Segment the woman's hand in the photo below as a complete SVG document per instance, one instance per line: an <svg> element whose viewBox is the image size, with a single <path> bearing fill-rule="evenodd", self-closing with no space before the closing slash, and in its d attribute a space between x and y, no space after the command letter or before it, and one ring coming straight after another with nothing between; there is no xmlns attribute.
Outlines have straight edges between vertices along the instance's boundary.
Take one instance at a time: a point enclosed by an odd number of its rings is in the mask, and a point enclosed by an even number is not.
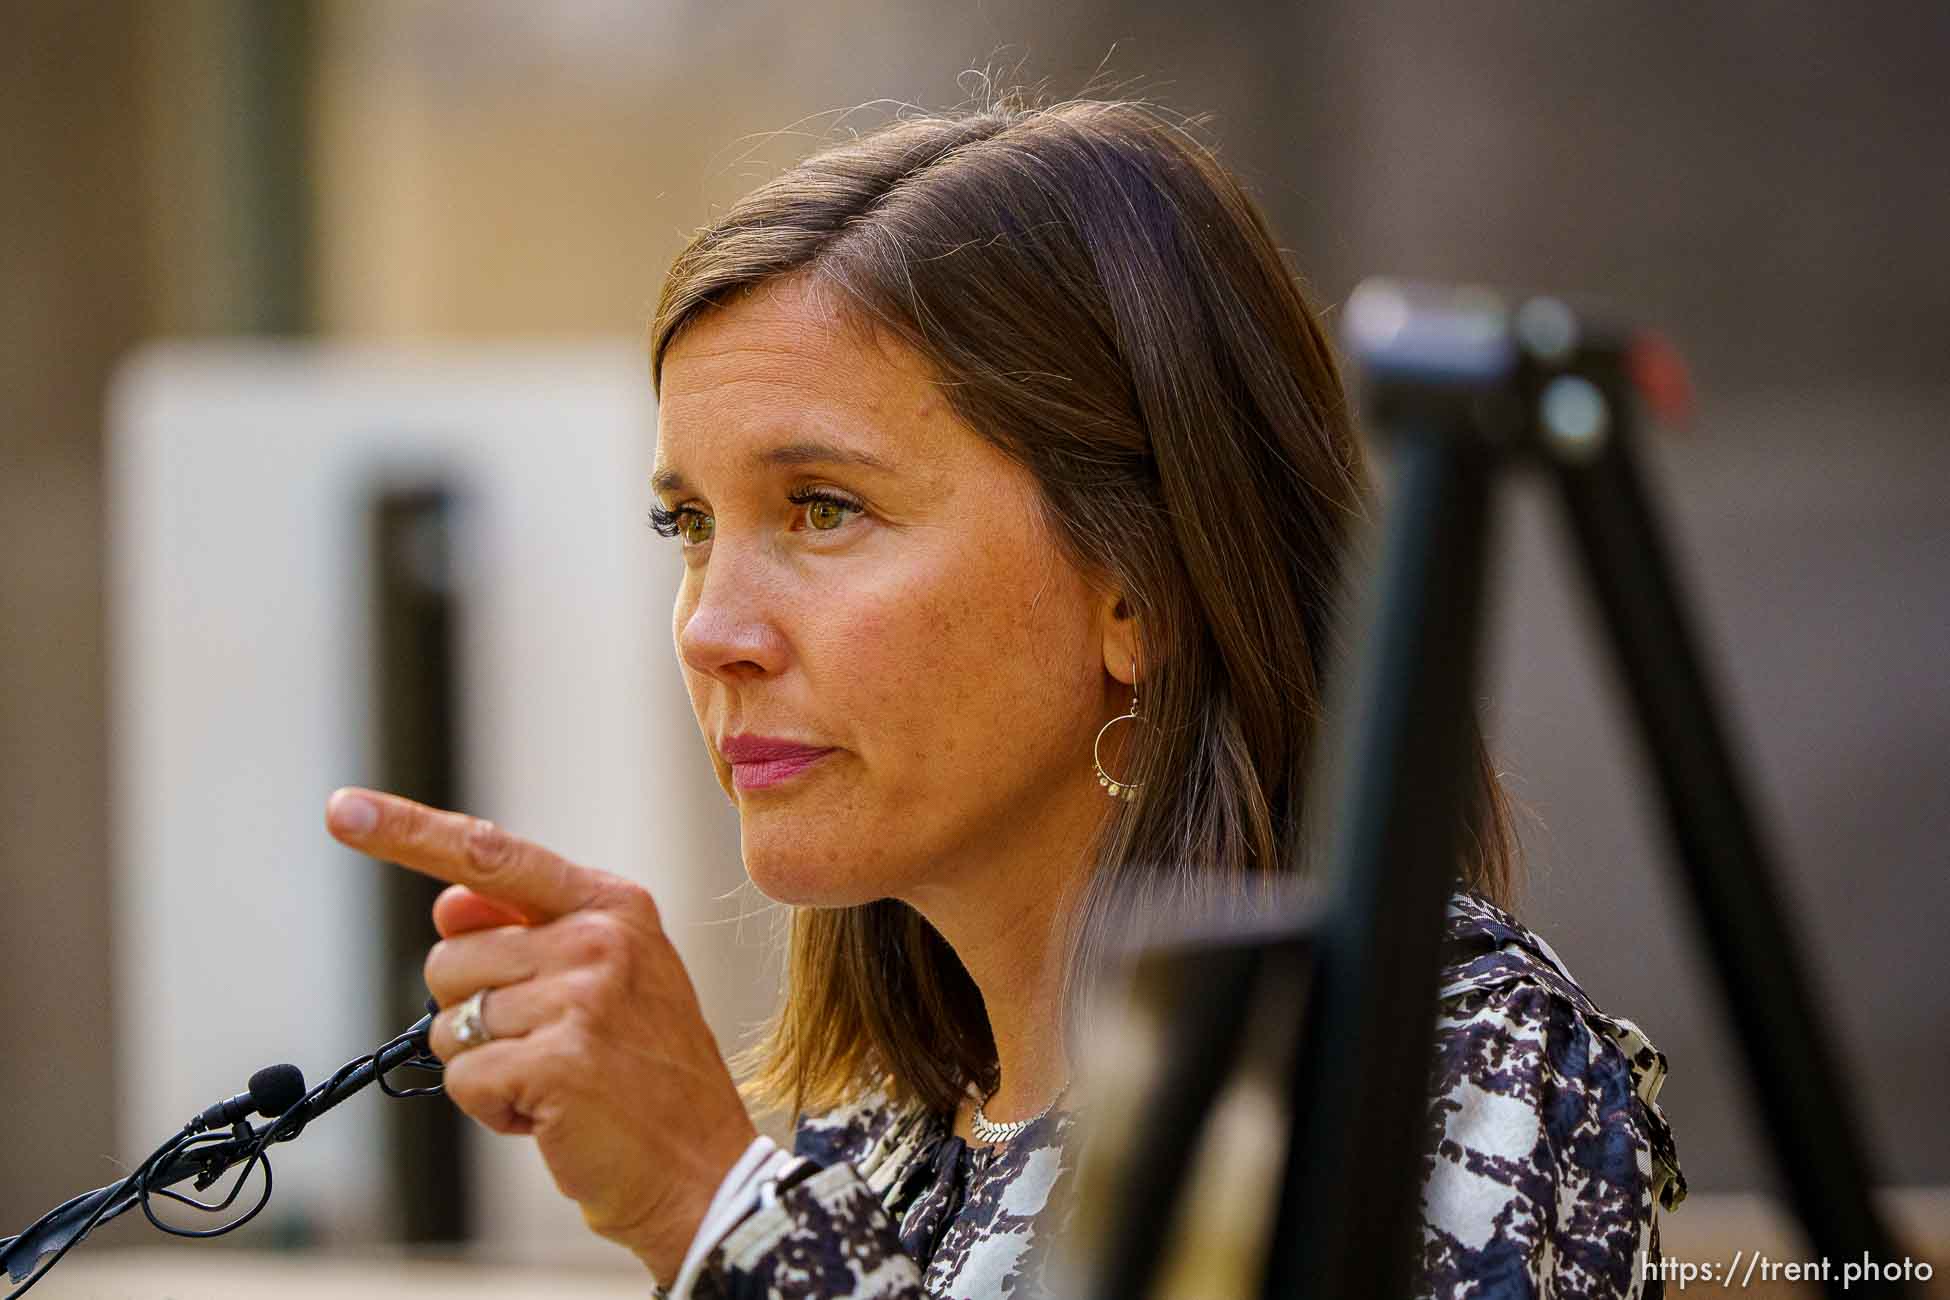
<svg viewBox="0 0 1950 1300"><path fill-rule="evenodd" d="M433 912L441 935L424 965L427 985L443 1010L432 1023L430 1047L446 1064L443 1086L460 1108L496 1133L533 1134L560 1190L578 1203L591 1229L633 1250L661 1282L671 1282L721 1180L756 1134L649 893L628 880L571 863L484 820L369 791L347 789L328 801L327 825L335 837L354 848L448 882ZM487 1043L464 1049L454 1037L455 1006L483 988Z"/></svg>

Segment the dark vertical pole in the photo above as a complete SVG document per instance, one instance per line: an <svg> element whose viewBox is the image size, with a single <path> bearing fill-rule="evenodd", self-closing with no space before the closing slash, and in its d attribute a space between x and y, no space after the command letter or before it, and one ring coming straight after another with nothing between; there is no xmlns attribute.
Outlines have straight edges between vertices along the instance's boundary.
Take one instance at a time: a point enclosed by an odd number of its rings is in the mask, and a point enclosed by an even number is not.
<svg viewBox="0 0 1950 1300"><path fill-rule="evenodd" d="M312 260L312 205L309 102L312 61L312 12L309 3L241 3L226 7L227 27L233 44L235 101L226 120L216 125L228 143L224 188L235 211L231 224L239 243L231 252L244 266L234 327L250 333L287 335L307 333L314 327L310 279Z"/></svg>
<svg viewBox="0 0 1950 1300"><path fill-rule="evenodd" d="M456 507L448 493L433 489L383 493L374 504L374 572L376 581L374 733L379 761L377 781L385 788L438 807L464 804L458 742L457 603L453 573ZM410 1243L455 1243L468 1237L463 1119L452 1105L386 1107L390 1178L401 1214L401 1238ZM423 1015L426 993L420 968L435 937L428 911L443 886L414 872L394 871L382 877L383 986L388 994L374 1023L381 1040Z"/></svg>
<svg viewBox="0 0 1950 1300"><path fill-rule="evenodd" d="M1320 932L1313 1012L1295 1073L1292 1144L1263 1291L1268 1296L1385 1296L1407 1294L1414 1243L1444 912L1472 808L1469 754L1487 542L1491 454L1472 427L1424 419L1391 429L1396 470L1378 586L1352 702L1355 733L1347 754L1341 816L1332 850L1331 889Z"/></svg>
<svg viewBox="0 0 1950 1300"><path fill-rule="evenodd" d="M1098 1300L1122 1300L1149 1295L1163 1265L1209 1113L1233 1071L1248 1032L1247 1019L1255 990L1270 964L1283 976L1294 963L1295 952L1266 949L1252 939L1239 942L1216 941L1153 948L1137 962L1131 978L1131 1005L1124 1014L1143 1017L1162 1041L1157 1076L1145 1082L1135 1114L1142 1117L1143 1130L1117 1136L1141 1154L1145 1195L1129 1197L1090 1245L1084 1294Z"/></svg>
<svg viewBox="0 0 1950 1300"><path fill-rule="evenodd" d="M1710 957L1789 1199L1819 1257L1841 1263L1901 1257L1871 1198L1872 1165L1847 1081L1801 955L1805 949L1784 899L1710 688L1707 662L1685 611L1679 579L1635 458L1634 405L1619 346L1592 349L1581 361L1586 375L1574 439L1555 426L1547 400L1542 431L1579 561L1602 619L1644 756L1658 780L1672 844ZM1830 1294L1842 1295L1839 1272L1826 1283ZM1898 1294L1898 1284L1884 1283L1877 1294Z"/></svg>

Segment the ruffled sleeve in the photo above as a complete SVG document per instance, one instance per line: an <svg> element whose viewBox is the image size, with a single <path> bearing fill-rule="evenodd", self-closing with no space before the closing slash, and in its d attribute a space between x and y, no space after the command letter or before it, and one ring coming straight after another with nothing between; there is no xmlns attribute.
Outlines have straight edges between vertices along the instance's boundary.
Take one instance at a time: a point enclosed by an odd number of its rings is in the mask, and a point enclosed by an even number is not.
<svg viewBox="0 0 1950 1300"><path fill-rule="evenodd" d="M1666 1061L1632 1023L1600 1014L1557 968L1554 958L1532 971L1507 961L1483 965L1448 988L1442 1001L1424 1166L1422 1246L1417 1294L1432 1297L1490 1296L1637 1297L1662 1293L1645 1260L1658 1261L1657 1207L1675 1208L1685 1193L1669 1128L1656 1103Z"/></svg>
<svg viewBox="0 0 1950 1300"><path fill-rule="evenodd" d="M1050 1295L1047 1244L1063 1235L1073 1205L1066 1189L1068 1113L1055 1111L1005 1144L975 1149L953 1134L948 1120L914 1103L894 1105L878 1090L835 1110L800 1119L792 1164L769 1191L761 1187L755 1208L712 1245L697 1279L694 1297L757 1298L854 1297L860 1300L921 1300L922 1296L977 1300Z"/></svg>
<svg viewBox="0 0 1950 1300"><path fill-rule="evenodd" d="M848 1162L821 1169L782 1191L726 1235L713 1250L694 1294L728 1300L810 1300L814 1297L846 1297L855 1300L921 1300L925 1295L920 1267L903 1251L897 1230L874 1191Z"/></svg>

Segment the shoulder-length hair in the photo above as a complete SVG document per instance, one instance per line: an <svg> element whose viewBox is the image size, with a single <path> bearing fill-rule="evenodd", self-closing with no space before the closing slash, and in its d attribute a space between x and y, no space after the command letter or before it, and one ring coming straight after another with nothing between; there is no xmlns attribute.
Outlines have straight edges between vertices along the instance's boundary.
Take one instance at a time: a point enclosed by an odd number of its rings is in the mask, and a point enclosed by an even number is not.
<svg viewBox="0 0 1950 1300"><path fill-rule="evenodd" d="M1350 545L1372 502L1368 474L1330 346L1254 201L1207 147L1146 103L1084 99L1035 107L1010 91L966 112L903 116L870 134L817 152L753 191L689 241L665 281L650 336L653 383L674 340L699 315L775 277L808 275L866 329L886 331L930 361L958 417L1036 475L1051 532L1081 571L1123 593L1139 623L1147 743L1126 749L1139 797L1113 801L1089 888L1067 927L1066 1009L1112 940L1118 900L1247 898L1265 878L1304 872L1307 780ZM908 904L887 900L849 908L795 908L790 920L784 1001L764 1032L735 1062L747 1100L796 1113L842 1103L872 1087L949 1112L972 1085L985 1094L997 1084L997 1056L979 991L945 939ZM1507 899L1515 850L1507 801L1478 737L1478 795L1461 881L1496 899Z"/></svg>

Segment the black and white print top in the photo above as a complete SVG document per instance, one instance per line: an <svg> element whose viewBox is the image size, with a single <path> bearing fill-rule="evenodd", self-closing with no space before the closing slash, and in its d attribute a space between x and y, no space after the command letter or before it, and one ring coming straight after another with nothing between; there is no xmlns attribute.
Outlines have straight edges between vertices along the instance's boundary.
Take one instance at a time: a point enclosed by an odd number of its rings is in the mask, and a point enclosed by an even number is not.
<svg viewBox="0 0 1950 1300"><path fill-rule="evenodd" d="M1450 899L1431 1103L1427 1115L1418 1296L1649 1297L1659 1295L1657 1212L1676 1208L1686 1193L1670 1130L1657 1102L1667 1062L1633 1023L1600 1012L1548 945L1505 912L1473 892L1459 891ZM1068 1220L1073 1115L1057 1110L1005 1144L974 1148L952 1133L950 1118L870 1094L843 1108L801 1120L792 1173L711 1249L692 1295L732 1299L1019 1300L1045 1296L1046 1246Z"/></svg>

